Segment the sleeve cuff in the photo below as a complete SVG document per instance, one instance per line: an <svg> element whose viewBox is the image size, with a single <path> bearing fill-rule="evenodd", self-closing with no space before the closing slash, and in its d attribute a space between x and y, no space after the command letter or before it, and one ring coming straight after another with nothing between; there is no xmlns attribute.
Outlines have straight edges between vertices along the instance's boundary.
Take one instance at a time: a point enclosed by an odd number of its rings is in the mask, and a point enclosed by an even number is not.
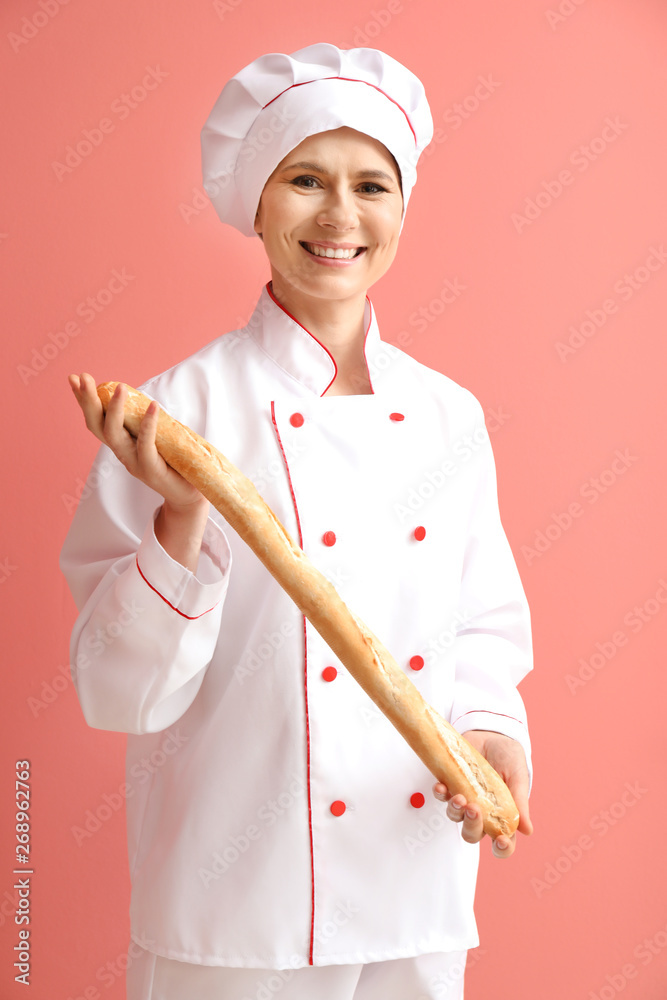
<svg viewBox="0 0 667 1000"><path fill-rule="evenodd" d="M170 608L187 619L195 619L214 609L224 597L227 588L232 559L230 547L222 528L209 517L203 535L201 553L196 575L172 558L162 547L155 536L154 524L159 508L155 512L137 551L136 568L144 581Z"/></svg>

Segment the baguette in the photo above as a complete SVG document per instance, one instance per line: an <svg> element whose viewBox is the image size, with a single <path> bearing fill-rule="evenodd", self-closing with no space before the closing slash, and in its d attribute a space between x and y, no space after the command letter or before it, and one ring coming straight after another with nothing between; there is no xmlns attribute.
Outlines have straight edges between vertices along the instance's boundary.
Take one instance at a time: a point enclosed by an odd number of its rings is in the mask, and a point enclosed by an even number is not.
<svg viewBox="0 0 667 1000"><path fill-rule="evenodd" d="M252 482L204 438L159 409L156 448L168 464L199 490L257 555L351 674L440 782L444 782L451 794L463 794L467 801L477 801L482 813L484 831L494 839L500 835L510 836L518 827L519 813L508 787L484 757L423 699L421 694L375 635L344 603L333 586L306 556L260 496ZM124 419L125 426L134 436L151 399L129 386ZM101 383L97 390L105 411L118 382Z"/></svg>

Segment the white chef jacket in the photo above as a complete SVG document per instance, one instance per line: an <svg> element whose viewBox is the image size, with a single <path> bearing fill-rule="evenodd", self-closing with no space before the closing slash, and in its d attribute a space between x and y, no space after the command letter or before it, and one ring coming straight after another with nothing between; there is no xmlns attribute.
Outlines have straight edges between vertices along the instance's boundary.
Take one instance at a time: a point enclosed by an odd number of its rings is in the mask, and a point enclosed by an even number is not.
<svg viewBox="0 0 667 1000"><path fill-rule="evenodd" d="M86 721L95 728L128 732L126 776L132 935L137 943L163 957L201 964L278 969L378 961L440 951L464 950L479 943L472 907L479 856L432 795L433 777L232 528L211 508L196 574L174 561L157 542L152 525L162 498L131 476L103 445L64 545L61 562L79 610L70 645L73 678ZM218 338L141 388L174 416L204 436L250 477L286 528L355 612L385 644L425 698L461 732L475 728L502 732L520 741L531 764L524 706L515 686L531 668L530 612L499 516L494 463L481 406L470 392L380 340L372 303L367 299L365 352L373 394L323 397L335 374L334 358L275 299L267 284L246 327Z"/></svg>

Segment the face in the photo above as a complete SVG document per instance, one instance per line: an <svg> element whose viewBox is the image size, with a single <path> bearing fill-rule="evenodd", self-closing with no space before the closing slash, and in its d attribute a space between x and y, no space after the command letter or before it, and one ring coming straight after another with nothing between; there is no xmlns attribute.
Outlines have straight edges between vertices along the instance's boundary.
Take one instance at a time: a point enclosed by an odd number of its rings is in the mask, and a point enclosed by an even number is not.
<svg viewBox="0 0 667 1000"><path fill-rule="evenodd" d="M255 231L261 236L270 262L274 292L279 301L289 307L303 297L325 300L363 299L368 288L386 272L396 253L401 225L403 202L398 171L394 159L382 143L347 126L308 137L284 158L267 181L262 193L255 221Z"/></svg>

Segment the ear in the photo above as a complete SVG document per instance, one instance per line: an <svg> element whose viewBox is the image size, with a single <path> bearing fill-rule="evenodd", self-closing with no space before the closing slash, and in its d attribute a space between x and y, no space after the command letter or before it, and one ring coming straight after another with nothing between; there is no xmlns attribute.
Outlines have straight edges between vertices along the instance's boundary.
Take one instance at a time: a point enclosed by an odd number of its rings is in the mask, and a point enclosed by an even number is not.
<svg viewBox="0 0 667 1000"><path fill-rule="evenodd" d="M257 210L254 222L254 229L256 234L262 239L262 225L260 216L261 200Z"/></svg>

